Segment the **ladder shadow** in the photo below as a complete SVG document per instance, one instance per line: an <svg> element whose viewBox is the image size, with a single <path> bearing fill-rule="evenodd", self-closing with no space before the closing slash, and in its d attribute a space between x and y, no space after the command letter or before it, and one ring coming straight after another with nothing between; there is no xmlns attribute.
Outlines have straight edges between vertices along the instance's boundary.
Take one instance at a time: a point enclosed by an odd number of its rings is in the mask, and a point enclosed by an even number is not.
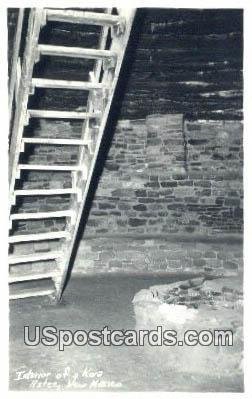
<svg viewBox="0 0 252 399"><path fill-rule="evenodd" d="M117 123L120 118L121 111L124 98L127 89L133 63L134 63L137 46L142 32L142 28L146 13L146 9L138 9L136 13L124 59L121 70L117 86L112 103L104 134L102 140L97 159L92 178L78 230L76 239L74 245L62 294L63 294L71 275L81 239L85 239L85 230L89 215L97 188L104 169L104 165L108 155L115 132Z"/></svg>

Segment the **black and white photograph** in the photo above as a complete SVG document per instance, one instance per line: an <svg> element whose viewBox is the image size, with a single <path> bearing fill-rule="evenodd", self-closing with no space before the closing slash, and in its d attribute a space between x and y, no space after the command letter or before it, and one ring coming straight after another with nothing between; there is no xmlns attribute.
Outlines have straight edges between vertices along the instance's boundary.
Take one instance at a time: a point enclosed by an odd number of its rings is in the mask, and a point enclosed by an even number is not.
<svg viewBox="0 0 252 399"><path fill-rule="evenodd" d="M37 2L35 6L21 0L19 8L10 4L5 7L6 53L1 50L1 58L6 58L6 75L1 76L9 96L0 98L7 112L8 126L2 133L8 143L8 226L8 269L8 273L9 327L9 391L50 393L63 392L102 393L149 392L186 393L247 393L243 375L247 354L244 348L244 279L248 284L251 276L244 277L244 173L244 146L244 20L247 14L243 6L209 6L195 7L188 2L185 8L165 2L146 7L127 3L113 4L85 2Z"/></svg>

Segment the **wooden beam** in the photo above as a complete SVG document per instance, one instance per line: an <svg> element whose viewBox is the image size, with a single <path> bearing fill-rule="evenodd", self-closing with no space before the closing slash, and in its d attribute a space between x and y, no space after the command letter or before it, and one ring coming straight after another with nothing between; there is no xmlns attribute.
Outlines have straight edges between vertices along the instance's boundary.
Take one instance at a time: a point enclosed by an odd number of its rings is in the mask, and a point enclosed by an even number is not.
<svg viewBox="0 0 252 399"><path fill-rule="evenodd" d="M72 210L65 210L61 211L43 212L19 213L13 214L10 216L10 220L24 220L39 219L54 218L69 217L73 217L74 213L74 211Z"/></svg>
<svg viewBox="0 0 252 399"><path fill-rule="evenodd" d="M52 252L42 253L37 253L26 255L10 255L8 259L9 265L19 264L26 263L42 261L47 260L51 260L55 259L60 258L63 256L63 252L56 252L50 251Z"/></svg>
<svg viewBox="0 0 252 399"><path fill-rule="evenodd" d="M17 299L21 299L36 296L45 296L49 295L54 294L55 290L53 289L48 289L40 290L36 289L32 288L34 289L28 289L19 293L14 294L10 294L9 299L12 300Z"/></svg>
<svg viewBox="0 0 252 399"><path fill-rule="evenodd" d="M63 189L65 188L61 189L25 189L15 190L14 193L15 196L43 196L58 195L73 194L77 194L77 190L74 188L69 188Z"/></svg>
<svg viewBox="0 0 252 399"><path fill-rule="evenodd" d="M32 234L14 235L9 237L9 243L24 242L41 241L45 240L49 240L65 238L69 238L69 233L66 231L59 231L55 232L52 232Z"/></svg>
<svg viewBox="0 0 252 399"><path fill-rule="evenodd" d="M81 167L78 165L46 165L28 164L19 164L18 167L19 170L34 170L53 171L77 171L81 170Z"/></svg>
<svg viewBox="0 0 252 399"><path fill-rule="evenodd" d="M63 10L47 9L46 12L47 20L52 21L65 22L70 23L81 24L105 26L114 26L120 23L121 19L119 16L109 14L94 12L88 12L68 10Z"/></svg>
<svg viewBox="0 0 252 399"><path fill-rule="evenodd" d="M17 78L19 53L20 49L21 37L23 23L24 13L24 8L19 8L18 19L16 29L15 39L14 44L11 69L11 74L9 82L9 104L8 102L9 108L9 120L11 119L12 115L12 107L15 88L17 84Z"/></svg>
<svg viewBox="0 0 252 399"><path fill-rule="evenodd" d="M100 113L96 112L97 113L90 113L82 112L70 111L40 110L30 109L27 111L30 118L43 118L48 119L46 118L57 119L86 119L98 118L100 117Z"/></svg>
<svg viewBox="0 0 252 399"><path fill-rule="evenodd" d="M100 83L85 82L79 81L71 81L63 80L47 79L33 78L32 81L32 85L33 87L44 88L63 89L76 90L84 90L82 91L88 90L86 91L97 89L102 89L106 87L104 84Z"/></svg>
<svg viewBox="0 0 252 399"><path fill-rule="evenodd" d="M39 45L38 50L41 55L54 56L69 57L89 59L97 59L112 58L116 59L116 53L113 52L109 50L95 49L94 49L75 47L57 46L51 45Z"/></svg>

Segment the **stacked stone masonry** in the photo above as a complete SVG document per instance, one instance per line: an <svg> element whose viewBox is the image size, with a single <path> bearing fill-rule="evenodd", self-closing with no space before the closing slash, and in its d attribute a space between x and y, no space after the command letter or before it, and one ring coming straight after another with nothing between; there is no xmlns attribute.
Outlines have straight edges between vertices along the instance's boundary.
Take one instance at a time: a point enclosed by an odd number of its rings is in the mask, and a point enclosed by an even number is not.
<svg viewBox="0 0 252 399"><path fill-rule="evenodd" d="M182 115L153 115L144 120L119 122L115 134L102 177L99 183L86 230L87 235L107 234L112 231L117 234L135 233L140 234L178 234L191 233L211 235L218 233L241 233L242 227L242 122L183 122Z"/></svg>
<svg viewBox="0 0 252 399"><path fill-rule="evenodd" d="M180 113L168 115L150 115L146 119L132 120L122 120L118 122L99 183L93 201L83 236L78 249L74 270L84 272L162 270L193 270L224 269L230 272L236 272L242 265L242 259L243 199L242 168L243 156L242 133L243 127L241 121L185 121ZM53 146L43 146L43 152L34 144L24 156L26 162L55 163L76 163L77 155L72 147ZM35 137L80 137L81 123L60 122L41 120L26 133ZM29 172L23 175L20 184L26 188L70 187L70 173ZM67 209L70 196L26 198L17 202L17 211L47 211ZM13 225L14 232L23 233L36 230L40 232L61 230L64 226L64 220L60 219L18 222ZM47 250L48 243L34 243L34 251ZM19 246L21 253L26 251L26 245Z"/></svg>

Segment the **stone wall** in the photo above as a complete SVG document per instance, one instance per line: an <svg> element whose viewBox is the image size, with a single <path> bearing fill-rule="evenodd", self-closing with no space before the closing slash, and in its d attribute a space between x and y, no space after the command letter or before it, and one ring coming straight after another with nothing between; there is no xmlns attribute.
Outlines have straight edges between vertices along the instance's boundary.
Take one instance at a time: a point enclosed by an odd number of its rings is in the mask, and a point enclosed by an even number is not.
<svg viewBox="0 0 252 399"><path fill-rule="evenodd" d="M194 190L192 198L188 199L188 204L187 211L194 213L200 227L207 232L216 233L238 233L242 232L243 224L243 188L242 184L243 174L243 147L242 142L243 126L241 122L227 121L204 122L185 122L185 134L187 149L187 162L188 178L193 181Z"/></svg>
<svg viewBox="0 0 252 399"><path fill-rule="evenodd" d="M201 235L191 236L188 234L177 237L169 235L154 235L146 236L142 235L134 236L123 236L113 235L109 237L92 237L81 240L78 250L73 271L77 273L91 273L122 272L138 273L145 272L193 272L222 273L226 275L233 275L242 270L243 266L243 260L242 241L241 237L231 237L205 238Z"/></svg>
<svg viewBox="0 0 252 399"><path fill-rule="evenodd" d="M102 177L99 182L83 238L80 244L75 265L75 271L91 270L104 271L120 270L137 271L179 270L202 271L221 270L229 274L242 268L242 240L241 236L243 225L242 210L243 206L242 165L242 123L235 121L199 121L195 122L183 121L182 115L153 115L144 120L119 122L116 131Z"/></svg>
<svg viewBox="0 0 252 399"><path fill-rule="evenodd" d="M105 166L104 172L100 180L89 217L85 235L109 234L112 230L115 234L196 234L214 235L218 233L241 233L242 226L242 123L233 121L229 122L206 121L202 122L184 122L182 115L153 115L144 120L119 122L114 137Z"/></svg>
<svg viewBox="0 0 252 399"><path fill-rule="evenodd" d="M79 272L126 271L193 270L198 271L215 269L233 272L242 267L242 231L243 225L242 210L243 206L242 165L242 123L238 121L186 121L180 113L171 115L153 115L141 120L124 120L118 122L92 204L83 237L78 248L74 271ZM52 163L73 163L76 157L71 148L43 146L43 153L32 146L25 156L27 162ZM70 187L70 173L30 172L22 177L21 184L27 188ZM25 133L38 137L47 136L49 131L53 137L79 137L81 125L77 123L42 121ZM50 196L26 198L16 206L18 211L53 210L67 209L69 197ZM61 230L64 225L64 219L25 221L15 223L13 229L20 232ZM43 243L38 243L35 251L43 249Z"/></svg>

